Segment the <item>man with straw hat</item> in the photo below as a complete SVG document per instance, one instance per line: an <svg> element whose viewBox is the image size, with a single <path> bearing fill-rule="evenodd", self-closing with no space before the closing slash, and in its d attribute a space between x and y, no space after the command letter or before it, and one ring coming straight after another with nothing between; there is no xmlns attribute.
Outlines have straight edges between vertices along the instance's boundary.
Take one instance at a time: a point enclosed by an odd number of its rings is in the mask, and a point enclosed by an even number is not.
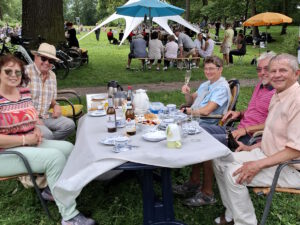
<svg viewBox="0 0 300 225"><path fill-rule="evenodd" d="M48 139L63 140L75 130L75 123L70 119L61 115L61 110L59 105L56 101L57 95L57 84L55 72L51 71L54 62L59 60L56 56L56 50L54 46L47 43L42 43L39 47L37 51L31 51L34 56L34 63L26 66L26 71L30 79L30 83L28 85L31 91L32 97L33 102L35 107L39 114L40 121L39 122L39 126L42 132L44 138ZM53 113L49 113L49 108L53 108Z"/></svg>

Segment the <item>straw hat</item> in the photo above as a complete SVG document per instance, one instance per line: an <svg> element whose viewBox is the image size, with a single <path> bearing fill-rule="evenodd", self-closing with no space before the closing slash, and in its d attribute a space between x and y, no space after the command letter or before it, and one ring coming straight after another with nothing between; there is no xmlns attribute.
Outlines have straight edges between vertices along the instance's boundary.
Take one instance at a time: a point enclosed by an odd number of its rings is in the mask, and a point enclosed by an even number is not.
<svg viewBox="0 0 300 225"><path fill-rule="evenodd" d="M37 55L45 56L45 57L59 61L59 60L56 56L56 50L55 46L51 45L47 43L41 43L37 51L31 51L32 54Z"/></svg>

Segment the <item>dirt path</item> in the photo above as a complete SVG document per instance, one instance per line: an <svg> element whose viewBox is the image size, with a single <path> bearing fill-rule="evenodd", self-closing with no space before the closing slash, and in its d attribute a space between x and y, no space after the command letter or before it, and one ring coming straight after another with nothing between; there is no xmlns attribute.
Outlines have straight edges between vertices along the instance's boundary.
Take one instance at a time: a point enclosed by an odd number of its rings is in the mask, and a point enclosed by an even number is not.
<svg viewBox="0 0 300 225"><path fill-rule="evenodd" d="M134 91L135 90L140 89L144 89L152 92L167 91L180 90L183 84L182 82L178 82L166 83L160 82L162 83L140 84L136 84L132 85ZM107 88L105 86L101 86L99 87L89 87L71 88L74 90L80 95L82 95L94 93L99 93L106 92ZM239 81L242 87L251 86L255 86L256 82L257 84L257 79L244 79ZM199 81L193 81L188 85L193 88L198 88L200 83ZM127 88L124 84L124 89L128 89Z"/></svg>

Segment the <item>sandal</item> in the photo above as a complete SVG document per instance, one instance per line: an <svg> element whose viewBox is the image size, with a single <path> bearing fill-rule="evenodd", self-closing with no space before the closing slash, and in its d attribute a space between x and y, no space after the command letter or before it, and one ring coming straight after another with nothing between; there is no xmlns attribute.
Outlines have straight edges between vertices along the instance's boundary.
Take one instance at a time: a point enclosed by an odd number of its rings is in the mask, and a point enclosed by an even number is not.
<svg viewBox="0 0 300 225"><path fill-rule="evenodd" d="M184 200L183 204L188 206L199 207L197 206L211 205L216 203L216 199L215 199L214 195L207 195L202 192L199 189L196 194L192 197Z"/></svg>
<svg viewBox="0 0 300 225"><path fill-rule="evenodd" d="M227 221L225 217L225 214L222 214L222 215L214 220L214 224L219 225L234 225L234 222L232 218L231 221ZM219 221L219 223L216 222Z"/></svg>
<svg viewBox="0 0 300 225"><path fill-rule="evenodd" d="M188 181L189 182L186 182L181 185L174 185L173 188L173 193L178 195L185 196L190 196L195 194L200 185L198 184L194 184Z"/></svg>

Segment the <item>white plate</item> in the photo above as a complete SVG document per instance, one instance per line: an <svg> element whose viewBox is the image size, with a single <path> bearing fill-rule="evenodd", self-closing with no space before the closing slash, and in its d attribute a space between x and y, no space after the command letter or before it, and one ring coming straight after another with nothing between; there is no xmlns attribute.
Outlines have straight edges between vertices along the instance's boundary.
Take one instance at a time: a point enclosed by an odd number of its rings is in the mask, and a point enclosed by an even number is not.
<svg viewBox="0 0 300 225"><path fill-rule="evenodd" d="M149 132L142 135L143 138L148 141L154 142L158 142L163 140L166 139L166 135L164 131L155 131L153 132Z"/></svg>
<svg viewBox="0 0 300 225"><path fill-rule="evenodd" d="M96 111L92 111L88 113L88 115L94 117L98 117L105 116L106 115L106 111L104 110L94 110Z"/></svg>
<svg viewBox="0 0 300 225"><path fill-rule="evenodd" d="M96 94L98 95L94 95L90 98L93 100L105 100L106 98L107 97L103 94Z"/></svg>
<svg viewBox="0 0 300 225"><path fill-rule="evenodd" d="M128 141L129 139L129 138L125 136L117 135L115 136L108 136L104 138L100 139L100 143L106 145L111 145L111 146L115 145L115 140L118 138L123 138L121 139L127 138Z"/></svg>

